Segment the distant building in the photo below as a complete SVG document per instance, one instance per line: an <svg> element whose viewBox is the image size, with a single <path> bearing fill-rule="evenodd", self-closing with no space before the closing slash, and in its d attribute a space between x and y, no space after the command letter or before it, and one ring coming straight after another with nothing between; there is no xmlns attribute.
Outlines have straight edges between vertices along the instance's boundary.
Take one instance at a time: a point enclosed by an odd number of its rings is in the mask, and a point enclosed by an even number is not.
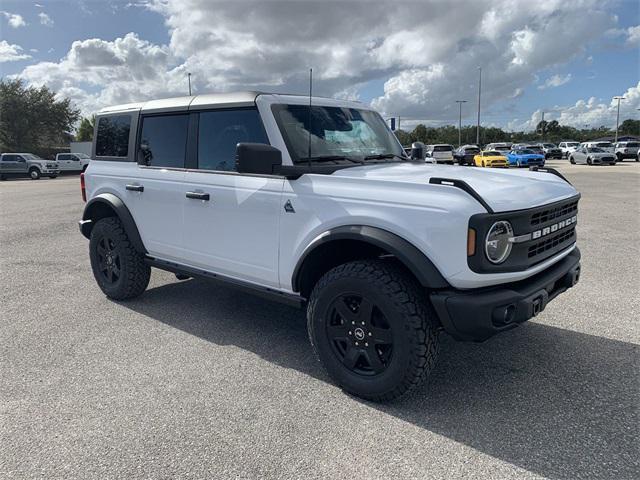
<svg viewBox="0 0 640 480"><path fill-rule="evenodd" d="M70 153L83 153L91 157L92 142L70 142Z"/></svg>

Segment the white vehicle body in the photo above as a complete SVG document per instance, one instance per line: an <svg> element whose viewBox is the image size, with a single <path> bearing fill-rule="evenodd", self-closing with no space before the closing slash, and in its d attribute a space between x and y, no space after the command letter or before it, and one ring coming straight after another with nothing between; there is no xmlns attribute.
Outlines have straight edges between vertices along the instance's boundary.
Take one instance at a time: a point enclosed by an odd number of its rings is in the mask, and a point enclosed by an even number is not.
<svg viewBox="0 0 640 480"><path fill-rule="evenodd" d="M563 156L567 158L568 158L570 153L574 151L580 146L580 142L568 141L563 141L565 142L560 142L558 146L562 152Z"/></svg>
<svg viewBox="0 0 640 480"><path fill-rule="evenodd" d="M618 161L622 161L627 158L634 159L638 162L638 156L640 152L640 141L625 141L623 142L618 142L615 146L615 153Z"/></svg>
<svg viewBox="0 0 640 480"><path fill-rule="evenodd" d="M56 160L58 163L61 171L71 171L80 172L85 170L91 160L90 156L83 153L60 153L56 155Z"/></svg>
<svg viewBox="0 0 640 480"><path fill-rule="evenodd" d="M580 144L580 147L584 147L591 148L595 147L603 150L608 153L615 154L615 149L614 145L610 142L604 141L592 141L590 142L584 142Z"/></svg>
<svg viewBox="0 0 640 480"><path fill-rule="evenodd" d="M437 163L453 163L454 158L453 155L453 146L446 144L436 144L432 145L427 145L426 149L426 153L427 161L431 159Z"/></svg>
<svg viewBox="0 0 640 480"><path fill-rule="evenodd" d="M612 165L616 163L616 158L614 154L606 151L598 147L581 146L581 147L570 153L570 159L571 163L580 164L587 164L591 165L596 164L607 164Z"/></svg>
<svg viewBox="0 0 640 480"><path fill-rule="evenodd" d="M374 399L394 398L415 381L398 380L394 390L377 390L386 380L350 384L351 372L344 378L317 339L325 330L322 323L333 314L316 314L324 298L363 297L387 278L396 279L413 292L411 302L422 305L429 301L437 317L434 321L457 339L480 341L534 317L547 303L579 281L580 266L576 238L579 192L554 170L535 171L478 169L410 161L382 118L371 107L355 102L322 98L297 96L248 92L178 98L107 108L97 113L92 161L80 179L87 202L79 229L90 241L90 259L95 278L108 297L122 299L140 295L149 283L149 265L182 275L204 277L299 305L308 302L309 327L315 348L331 375L350 391ZM346 321L359 307L350 303L339 308L340 343L346 349L379 348L366 336L364 321ZM437 339L430 326L410 312L405 312L424 335L429 349ZM370 304L396 294L383 286L372 295ZM405 338L398 332L386 345L411 349L411 344L398 345ZM123 263L129 270L112 282L114 264L120 274ZM377 323L367 335L377 335L381 327ZM349 367L358 370L356 359L350 356ZM401 308L385 302L383 310ZM382 350L369 350L367 355L382 355ZM362 286L353 294L347 284Z"/></svg>
<svg viewBox="0 0 640 480"><path fill-rule="evenodd" d="M499 142L497 143L491 143L486 146L484 150L495 150L501 152L507 153L511 151L512 147L512 143L503 142Z"/></svg>

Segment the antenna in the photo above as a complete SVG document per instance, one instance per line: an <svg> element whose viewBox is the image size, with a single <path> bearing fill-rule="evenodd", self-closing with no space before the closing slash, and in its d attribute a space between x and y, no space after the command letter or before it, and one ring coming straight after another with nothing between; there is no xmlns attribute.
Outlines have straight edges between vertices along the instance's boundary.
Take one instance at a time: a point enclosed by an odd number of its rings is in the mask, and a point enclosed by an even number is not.
<svg viewBox="0 0 640 480"><path fill-rule="evenodd" d="M308 165L311 170L311 134L312 112L312 68L310 68L309 73L309 101L308 124Z"/></svg>

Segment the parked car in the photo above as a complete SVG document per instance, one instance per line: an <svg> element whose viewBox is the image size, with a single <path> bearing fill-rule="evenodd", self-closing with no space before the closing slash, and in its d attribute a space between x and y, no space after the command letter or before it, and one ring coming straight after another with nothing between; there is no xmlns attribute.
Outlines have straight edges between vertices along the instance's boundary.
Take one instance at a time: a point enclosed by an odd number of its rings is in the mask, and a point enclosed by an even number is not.
<svg viewBox="0 0 640 480"><path fill-rule="evenodd" d="M57 162L43 159L31 153L3 153L0 157L0 181L10 177L29 177L33 180L37 180L43 176L51 178L56 178L60 171Z"/></svg>
<svg viewBox="0 0 640 480"><path fill-rule="evenodd" d="M600 141L598 142L584 142L580 144L581 147L585 147L590 148L594 147L599 148L603 150L608 153L614 154L615 150L614 145L610 142L604 141Z"/></svg>
<svg viewBox="0 0 640 480"><path fill-rule="evenodd" d="M570 154L570 163L575 164L586 164L590 165L597 164L602 164L615 165L616 161L616 157L611 153L604 150L598 147L582 146Z"/></svg>
<svg viewBox="0 0 640 480"><path fill-rule="evenodd" d="M87 201L79 227L89 242L88 255L97 286L110 298L121 301L142 295L149 283L151 266L185 276L197 277L307 309L307 327L312 345L331 378L346 391L376 402L394 399L421 383L434 366L441 329L460 340L479 341L514 327L543 311L548 303L580 280L580 258L575 232L580 194L556 172L484 171L411 162L381 116L364 103L322 98L301 96L249 92L191 96L109 108L97 113L92 161L81 179L81 192ZM188 311L189 303L178 294L170 297Z"/></svg>
<svg viewBox="0 0 640 480"><path fill-rule="evenodd" d="M498 151L494 150L485 150L474 156L474 160L475 166L484 167L503 168L507 168L508 165L506 156L502 153Z"/></svg>
<svg viewBox="0 0 640 480"><path fill-rule="evenodd" d="M485 148L485 150L498 151L505 154L512 150L512 144L507 142L501 142L497 143L492 143L488 144Z"/></svg>
<svg viewBox="0 0 640 480"><path fill-rule="evenodd" d="M560 149L564 158L569 158L569 153L573 151L579 147L580 143L579 142L571 141L562 141L564 142L560 142L558 146Z"/></svg>
<svg viewBox="0 0 640 480"><path fill-rule="evenodd" d="M618 142L615 146L615 154L618 161L622 161L627 158L636 159L634 160L638 161L638 155L640 151L640 142L634 141L627 141L623 142Z"/></svg>
<svg viewBox="0 0 640 480"><path fill-rule="evenodd" d="M545 162L545 156L528 149L520 149L518 150L514 150L510 152L506 155L509 165L518 167L525 166L535 165L536 166L544 166Z"/></svg>
<svg viewBox="0 0 640 480"><path fill-rule="evenodd" d="M454 164L453 150L453 146L446 144L435 144L433 145L426 145L426 155L427 159L433 159L437 163Z"/></svg>
<svg viewBox="0 0 640 480"><path fill-rule="evenodd" d="M559 147L552 143L543 143L542 148L544 154L545 160L550 158L555 159L562 159L562 151Z"/></svg>
<svg viewBox="0 0 640 480"><path fill-rule="evenodd" d="M528 144L523 148L530 150L534 151L534 152L539 154L544 155L544 149L542 145L540 144Z"/></svg>
<svg viewBox="0 0 640 480"><path fill-rule="evenodd" d="M475 145L466 145L462 146L454 152L454 159L461 165L474 165L474 156L481 151L479 147Z"/></svg>
<svg viewBox="0 0 640 480"><path fill-rule="evenodd" d="M56 161L58 162L61 171L71 171L80 172L86 170L87 167L91 159L91 157L83 153L60 153L56 155Z"/></svg>

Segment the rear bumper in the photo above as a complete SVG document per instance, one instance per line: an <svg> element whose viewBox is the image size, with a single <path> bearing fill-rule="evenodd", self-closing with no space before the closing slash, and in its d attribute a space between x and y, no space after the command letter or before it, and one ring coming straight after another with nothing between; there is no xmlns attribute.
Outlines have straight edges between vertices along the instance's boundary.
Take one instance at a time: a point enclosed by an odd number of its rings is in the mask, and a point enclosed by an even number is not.
<svg viewBox="0 0 640 480"><path fill-rule="evenodd" d="M467 341L483 341L498 333L515 327L542 312L548 303L557 296L573 286L578 282L580 274L580 252L576 247L571 253L548 269L528 279L518 282L485 289L436 291L430 294L430 299L445 331L458 340Z"/></svg>

